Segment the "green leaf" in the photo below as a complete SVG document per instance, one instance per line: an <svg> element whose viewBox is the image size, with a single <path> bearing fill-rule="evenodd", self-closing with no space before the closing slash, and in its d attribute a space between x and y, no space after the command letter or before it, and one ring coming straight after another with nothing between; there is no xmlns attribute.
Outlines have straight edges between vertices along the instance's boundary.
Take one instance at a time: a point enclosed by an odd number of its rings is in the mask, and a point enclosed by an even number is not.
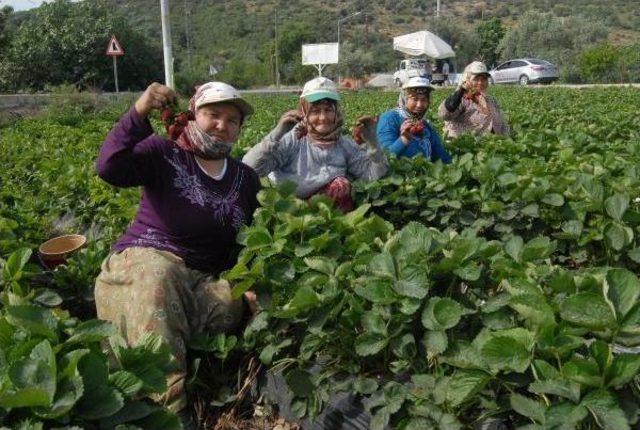
<svg viewBox="0 0 640 430"><path fill-rule="evenodd" d="M389 304L394 303L399 299L393 288L391 281L376 279L367 279L366 284L357 286L354 291L359 296L375 304Z"/></svg>
<svg viewBox="0 0 640 430"><path fill-rule="evenodd" d="M542 198L542 202L552 206L559 207L563 205L565 201L563 196L559 194L555 193L549 193L551 194L547 194Z"/></svg>
<svg viewBox="0 0 640 430"><path fill-rule="evenodd" d="M57 321L53 313L48 309L32 305L22 305L18 306L10 306L6 308L6 318L8 322L15 326L28 331L34 335L39 335L44 336L53 341L57 341Z"/></svg>
<svg viewBox="0 0 640 430"><path fill-rule="evenodd" d="M308 257L304 258L305 264L312 269L330 276L334 274L337 266L336 261L329 258L320 256L314 257Z"/></svg>
<svg viewBox="0 0 640 430"><path fill-rule="evenodd" d="M143 381L134 374L127 371L120 370L109 375L109 383L121 391L127 398L131 398L135 395L142 389L144 385Z"/></svg>
<svg viewBox="0 0 640 430"><path fill-rule="evenodd" d="M37 292L33 299L35 303L43 306L52 308L61 305L63 301L62 297L55 292L49 289L42 289Z"/></svg>
<svg viewBox="0 0 640 430"><path fill-rule="evenodd" d="M414 265L402 268L399 275L399 279L394 284L394 290L403 296L421 299L427 295L430 285L428 269L420 265Z"/></svg>
<svg viewBox="0 0 640 430"><path fill-rule="evenodd" d="M606 277L607 287L607 296L613 304L620 321L625 316L638 301L640 294L640 282L636 276L631 272L625 269L619 268L608 270Z"/></svg>
<svg viewBox="0 0 640 430"><path fill-rule="evenodd" d="M386 278L396 280L396 272L394 260L392 255L387 251L383 251L383 252L374 256L371 260L369 264L369 269L372 274L378 276Z"/></svg>
<svg viewBox="0 0 640 430"><path fill-rule="evenodd" d="M419 223L411 221L398 233L396 242L397 246L391 251L399 258L403 258L408 257L416 253L428 253L431 247L432 241L432 234L427 227Z"/></svg>
<svg viewBox="0 0 640 430"><path fill-rule="evenodd" d="M80 376L74 376L70 378L62 380L58 385L53 403L49 408L35 408L34 413L42 418L49 419L53 419L61 417L70 412L81 397L84 391L82 379Z"/></svg>
<svg viewBox="0 0 640 430"><path fill-rule="evenodd" d="M524 318L537 325L551 325L555 324L555 319L553 310L546 302L543 295L525 294L510 297L509 305Z"/></svg>
<svg viewBox="0 0 640 430"><path fill-rule="evenodd" d="M530 351L525 344L511 337L492 335L489 340L485 342L480 352L483 361L487 363L493 370L498 371L502 370L507 371L511 370L520 373L525 372L529 366L532 358Z"/></svg>
<svg viewBox="0 0 640 430"><path fill-rule="evenodd" d="M87 419L99 419L107 417L114 414L122 408L124 404L122 395L108 383L108 368L105 356L93 352L84 356L80 361L78 365L78 370L82 377L84 385L84 394L77 404L75 410L79 417Z"/></svg>
<svg viewBox="0 0 640 430"><path fill-rule="evenodd" d="M417 350L413 334L407 333L399 337L393 338L391 342L391 349L395 356L399 358L407 359L411 359L416 356Z"/></svg>
<svg viewBox="0 0 640 430"><path fill-rule="evenodd" d="M308 397L312 395L316 387L315 386L311 379L311 375L307 371L300 369L294 369L287 373L285 377L287 384L294 394L295 396L302 397Z"/></svg>
<svg viewBox="0 0 640 430"><path fill-rule="evenodd" d="M507 253L514 261L519 262L521 261L521 256L524 243L523 239L519 236L512 236L505 244L505 250Z"/></svg>
<svg viewBox="0 0 640 430"><path fill-rule="evenodd" d="M529 418L540 424L545 423L545 413L546 407L542 403L524 396L515 393L510 396L510 404L513 410L521 415Z"/></svg>
<svg viewBox="0 0 640 430"><path fill-rule="evenodd" d="M283 306L278 312L274 312L274 317L285 318L292 318L315 307L320 303L320 299L318 295L311 287L304 286L297 289L292 300Z"/></svg>
<svg viewBox="0 0 640 430"><path fill-rule="evenodd" d="M629 197L626 195L617 193L610 197L605 200L605 207L607 214L617 221L621 221L629 205Z"/></svg>
<svg viewBox="0 0 640 430"><path fill-rule="evenodd" d="M563 223L561 229L570 236L574 238L579 238L582 232L584 227L582 222L578 220L571 220Z"/></svg>
<svg viewBox="0 0 640 430"><path fill-rule="evenodd" d="M562 303L560 312L561 318L574 324L596 330L601 330L615 327L616 321L614 313L609 304L605 301L603 297L597 294L588 292L582 292L569 297Z"/></svg>
<svg viewBox="0 0 640 430"><path fill-rule="evenodd" d="M49 407L53 402L57 385L56 381L57 371L55 356L48 340L43 340L34 347L28 357L11 365L8 371L9 377L13 386L0 396L0 406L7 408L30 407L38 406Z"/></svg>
<svg viewBox="0 0 640 430"><path fill-rule="evenodd" d="M608 386L613 387L617 389L632 381L635 376L640 372L640 355L634 354L619 354L614 357L611 365L607 372Z"/></svg>
<svg viewBox="0 0 640 430"><path fill-rule="evenodd" d="M88 320L81 323L73 330L72 335L65 343L67 344L82 343L88 343L99 342L110 336L117 334L117 330L110 322L94 319L92 320Z"/></svg>
<svg viewBox="0 0 640 430"><path fill-rule="evenodd" d="M594 417L600 426L606 430L626 430L630 429L628 421L616 398L608 390L598 390L590 393L582 399L581 405L587 408Z"/></svg>
<svg viewBox="0 0 640 430"><path fill-rule="evenodd" d="M20 248L9 255L3 269L3 278L7 283L11 281L16 282L20 280L24 266L27 264L32 254L32 250L28 248Z"/></svg>
<svg viewBox="0 0 640 430"><path fill-rule="evenodd" d="M462 279L468 281L477 281L480 277L483 268L474 262L470 262L454 270L454 273Z"/></svg>
<svg viewBox="0 0 640 430"><path fill-rule="evenodd" d="M601 387L603 383L603 379L600 373L598 365L594 360L575 359L563 364L562 372L565 377L580 384L593 387Z"/></svg>
<svg viewBox="0 0 640 430"><path fill-rule="evenodd" d="M446 401L451 407L456 408L469 400L482 390L489 381L490 377L487 373L477 370L458 370L450 377L447 385L446 386Z"/></svg>
<svg viewBox="0 0 640 430"><path fill-rule="evenodd" d="M572 430L576 428L577 424L583 421L587 417L588 413L587 409L580 405L576 405L570 402L564 402L560 403L553 403L547 410L545 416L545 424L550 428L556 428L559 430Z"/></svg>
<svg viewBox="0 0 640 430"><path fill-rule="evenodd" d="M374 393L378 388L378 384L376 380L372 378L359 377L354 381L353 386L354 391L360 394L368 395Z"/></svg>
<svg viewBox="0 0 640 430"><path fill-rule="evenodd" d="M100 427L104 429L109 429L113 428L118 429L122 424L143 419L151 415L155 408L143 401L135 401L126 403L122 409L115 414L100 421ZM140 427L134 426L136 429Z"/></svg>
<svg viewBox="0 0 640 430"><path fill-rule="evenodd" d="M461 317L464 313L464 308L457 302L448 298L432 297L425 308L422 315L422 324L426 329L438 331L445 330L456 326L459 322Z"/></svg>
<svg viewBox="0 0 640 430"><path fill-rule="evenodd" d="M356 352L359 356L365 356L374 355L380 352L386 347L388 342L388 338L379 334L373 333L364 333L356 338L355 344L355 348Z"/></svg>
<svg viewBox="0 0 640 430"><path fill-rule="evenodd" d="M555 380L537 381L532 382L529 386L529 391L536 394L547 394L554 395L566 398L576 403L580 400L580 384L566 380L554 379Z"/></svg>
<svg viewBox="0 0 640 430"><path fill-rule="evenodd" d="M607 245L617 251L619 251L623 249L627 241L627 237L624 229L621 225L616 222L610 222L605 225L603 232L604 238Z"/></svg>
<svg viewBox="0 0 640 430"><path fill-rule="evenodd" d="M368 333L369 332L379 334L383 336L387 336L387 329L386 322L380 314L374 311L369 311L364 314L362 318L362 324Z"/></svg>
<svg viewBox="0 0 640 430"><path fill-rule="evenodd" d="M538 237L531 240L523 247L521 255L522 261L527 262L539 260L547 258L554 252L555 248L555 242L553 242L547 237Z"/></svg>
<svg viewBox="0 0 640 430"><path fill-rule="evenodd" d="M434 357L441 354L446 351L448 344L448 339L445 331L429 331L429 330L425 332L424 339L424 343L427 353L428 357Z"/></svg>
<svg viewBox="0 0 640 430"><path fill-rule="evenodd" d="M601 340L596 340L590 345L589 350L592 356L595 360L602 375L608 369L611 364L612 360L612 355L611 348L609 344Z"/></svg>

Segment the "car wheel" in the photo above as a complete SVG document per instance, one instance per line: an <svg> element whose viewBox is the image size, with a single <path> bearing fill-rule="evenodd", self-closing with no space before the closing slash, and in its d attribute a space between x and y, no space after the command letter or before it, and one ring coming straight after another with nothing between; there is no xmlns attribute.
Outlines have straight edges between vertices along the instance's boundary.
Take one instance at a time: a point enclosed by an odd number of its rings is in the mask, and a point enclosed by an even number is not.
<svg viewBox="0 0 640 430"><path fill-rule="evenodd" d="M529 77L526 75L521 75L519 79L519 84L525 86L529 84Z"/></svg>
<svg viewBox="0 0 640 430"><path fill-rule="evenodd" d="M488 81L490 85L495 85L495 82L493 78L491 77L489 77Z"/></svg>
<svg viewBox="0 0 640 430"><path fill-rule="evenodd" d="M399 80L401 79L396 78L395 83L397 87L401 87L402 85L401 81Z"/></svg>

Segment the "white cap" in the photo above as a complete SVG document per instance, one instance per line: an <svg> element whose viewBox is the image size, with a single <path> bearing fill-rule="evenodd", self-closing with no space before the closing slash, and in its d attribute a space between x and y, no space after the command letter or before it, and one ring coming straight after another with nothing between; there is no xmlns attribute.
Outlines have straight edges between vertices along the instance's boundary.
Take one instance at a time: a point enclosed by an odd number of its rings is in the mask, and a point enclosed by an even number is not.
<svg viewBox="0 0 640 430"><path fill-rule="evenodd" d="M482 74L489 75L489 73L486 65L482 62L478 61L474 61L466 66L463 73L467 73L470 75L478 75Z"/></svg>
<svg viewBox="0 0 640 430"><path fill-rule="evenodd" d="M318 77L305 83L300 97L305 98L308 102L312 103L326 98L339 101L339 97L336 84L328 78L322 77Z"/></svg>
<svg viewBox="0 0 640 430"><path fill-rule="evenodd" d="M430 85L430 81L428 78L420 76L414 76L416 77L411 77L403 84L402 89L415 88L426 88L432 90L434 88Z"/></svg>
<svg viewBox="0 0 640 430"><path fill-rule="evenodd" d="M195 110L199 109L201 106L209 104L225 102L233 104L238 108L245 117L252 114L254 110L250 104L244 100L238 90L233 87L232 86L222 82L208 82L199 87L198 88L194 97Z"/></svg>

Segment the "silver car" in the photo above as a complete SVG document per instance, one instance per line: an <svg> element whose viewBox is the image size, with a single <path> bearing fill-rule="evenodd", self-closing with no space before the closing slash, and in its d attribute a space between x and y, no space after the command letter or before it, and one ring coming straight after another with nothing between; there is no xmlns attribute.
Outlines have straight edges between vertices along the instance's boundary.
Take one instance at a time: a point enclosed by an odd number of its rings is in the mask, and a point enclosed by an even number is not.
<svg viewBox="0 0 640 430"><path fill-rule="evenodd" d="M490 83L494 84L503 83L518 83L522 85L527 85L530 83L551 83L559 78L558 67L547 61L539 59L527 58L506 61L490 71Z"/></svg>

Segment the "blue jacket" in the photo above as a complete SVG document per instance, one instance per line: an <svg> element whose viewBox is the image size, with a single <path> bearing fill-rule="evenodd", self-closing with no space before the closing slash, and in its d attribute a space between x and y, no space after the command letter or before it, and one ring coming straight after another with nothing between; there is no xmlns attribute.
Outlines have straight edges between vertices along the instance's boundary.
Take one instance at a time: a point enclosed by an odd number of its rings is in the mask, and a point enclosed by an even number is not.
<svg viewBox="0 0 640 430"><path fill-rule="evenodd" d="M423 120L424 128L424 133L423 137L414 136L409 144L405 146L400 137L400 128L405 119L401 114L397 108L384 113L379 117L377 127L377 135L380 145L385 149L398 156L413 157L420 154L432 161L440 160L445 164L451 163L451 156L446 150L438 133L427 121Z"/></svg>

